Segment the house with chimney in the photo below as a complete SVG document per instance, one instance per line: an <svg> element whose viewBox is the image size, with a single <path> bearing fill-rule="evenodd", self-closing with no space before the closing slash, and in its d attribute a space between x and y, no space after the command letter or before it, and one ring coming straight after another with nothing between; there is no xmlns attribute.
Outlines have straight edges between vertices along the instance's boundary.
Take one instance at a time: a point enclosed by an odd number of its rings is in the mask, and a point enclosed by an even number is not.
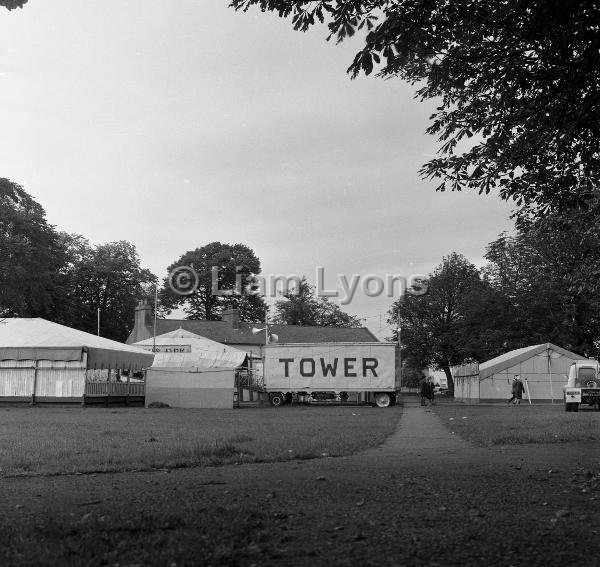
<svg viewBox="0 0 600 567"><path fill-rule="evenodd" d="M264 332L253 334L252 330L257 324L241 322L238 309L228 309L223 311L221 320L216 321L181 319L156 319L156 336L182 329L220 343L231 346L249 353L254 358L260 358L262 354L262 348L266 341ZM305 326L277 324L269 325L269 330L278 336L278 343L373 342L379 342L373 333L365 327L355 328L344 328ZM154 336L152 311L152 307L146 302L140 302L136 308L134 327L127 340L128 344L136 343Z"/></svg>

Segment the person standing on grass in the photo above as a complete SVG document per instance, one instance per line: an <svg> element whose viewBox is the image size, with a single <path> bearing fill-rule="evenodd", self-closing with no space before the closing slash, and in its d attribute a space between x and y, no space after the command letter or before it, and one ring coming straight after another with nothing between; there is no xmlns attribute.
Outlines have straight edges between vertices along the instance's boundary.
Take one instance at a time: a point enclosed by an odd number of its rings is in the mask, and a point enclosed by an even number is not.
<svg viewBox="0 0 600 567"><path fill-rule="evenodd" d="M433 381L430 379L428 379L429 397L429 398L431 405L434 405L435 389Z"/></svg>
<svg viewBox="0 0 600 567"><path fill-rule="evenodd" d="M507 404L511 405L510 404L514 402L515 405L519 405L523 395L524 390L524 386L521 380L519 375L515 375L513 380L511 389L512 397L508 400Z"/></svg>
<svg viewBox="0 0 600 567"><path fill-rule="evenodd" d="M421 383L420 390L421 402L421 406L425 406L427 405L427 401L426 400L430 399L430 392L429 383L428 379L423 379Z"/></svg>

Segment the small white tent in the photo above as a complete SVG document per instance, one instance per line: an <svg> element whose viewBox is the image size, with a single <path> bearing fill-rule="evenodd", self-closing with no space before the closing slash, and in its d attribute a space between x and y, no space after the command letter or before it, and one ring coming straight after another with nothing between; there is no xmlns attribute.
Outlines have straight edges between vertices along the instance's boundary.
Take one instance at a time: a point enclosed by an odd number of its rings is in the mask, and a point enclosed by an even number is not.
<svg viewBox="0 0 600 567"><path fill-rule="evenodd" d="M562 391L571 362L585 358L551 343L545 343L513 350L480 364L467 364L453 368L456 399L473 403L491 401L501 401L510 398L512 381L515 375L519 374L526 387L525 398L528 392L532 400L554 401L562 400Z"/></svg>
<svg viewBox="0 0 600 567"><path fill-rule="evenodd" d="M135 347L100 337L39 318L8 318L0 320L0 401L81 401L84 397L87 372L96 369L100 371L141 369L152 365L154 355Z"/></svg>
<svg viewBox="0 0 600 567"><path fill-rule="evenodd" d="M174 331L137 343L140 347L154 349L156 353L154 363L147 373L146 386L146 406L158 402L174 407L195 408L231 408L233 403L235 380L235 369L241 366L247 357L247 353L181 329Z"/></svg>
<svg viewBox="0 0 600 567"><path fill-rule="evenodd" d="M171 366L190 365L204 368L215 367L237 368L244 363L247 353L238 349L219 343L180 328L164 334L135 343L133 346L156 352L155 365L166 366L170 364Z"/></svg>

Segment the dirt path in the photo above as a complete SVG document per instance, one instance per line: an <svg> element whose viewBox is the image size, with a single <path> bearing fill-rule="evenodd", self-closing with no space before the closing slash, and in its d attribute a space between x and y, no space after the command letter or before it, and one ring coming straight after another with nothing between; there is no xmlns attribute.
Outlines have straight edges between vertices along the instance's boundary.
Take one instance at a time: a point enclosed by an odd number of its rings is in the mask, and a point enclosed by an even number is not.
<svg viewBox="0 0 600 567"><path fill-rule="evenodd" d="M405 403L402 419L396 432L381 446L362 453L361 457L379 456L392 457L401 457L411 454L419 455L433 452L441 455L466 450L472 448L470 444L459 437L452 435L432 410L428 407L422 407L415 401L409 400Z"/></svg>
<svg viewBox="0 0 600 567"><path fill-rule="evenodd" d="M434 413L408 401L398 430L384 445L352 457L293 462L151 472L1 480L0 563L7 565L61 564L168 565L428 565L597 565L600 552L599 496L589 471L598 466L597 447L553 445L492 450L474 447L449 432Z"/></svg>

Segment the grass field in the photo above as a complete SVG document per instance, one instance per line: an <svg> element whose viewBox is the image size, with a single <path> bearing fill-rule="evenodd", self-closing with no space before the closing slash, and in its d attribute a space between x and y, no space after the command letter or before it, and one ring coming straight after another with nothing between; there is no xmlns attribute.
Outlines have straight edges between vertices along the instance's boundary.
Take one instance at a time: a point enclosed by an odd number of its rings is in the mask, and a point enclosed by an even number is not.
<svg viewBox="0 0 600 567"><path fill-rule="evenodd" d="M307 407L251 408L239 410L206 410L125 408L121 409L47 407L25 408L0 408L0 476L100 472L217 465L246 462L265 462L347 455L379 444L394 431L401 414L401 407L383 409L367 407Z"/></svg>
<svg viewBox="0 0 600 567"><path fill-rule="evenodd" d="M563 404L529 405L523 402L520 406L494 405L466 405L458 403L442 402L432 407L451 431L477 445L484 446L507 445L534 443L556 443L574 441L585 441L600 440L600 411L584 409L577 413L565 413Z"/></svg>

